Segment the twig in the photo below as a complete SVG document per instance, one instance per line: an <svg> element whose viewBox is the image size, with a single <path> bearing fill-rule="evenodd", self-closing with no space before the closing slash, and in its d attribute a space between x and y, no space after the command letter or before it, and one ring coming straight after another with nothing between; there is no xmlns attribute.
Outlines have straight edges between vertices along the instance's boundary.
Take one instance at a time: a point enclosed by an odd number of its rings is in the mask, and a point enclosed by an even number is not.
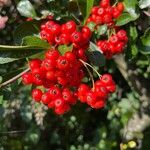
<svg viewBox="0 0 150 150"><path fill-rule="evenodd" d="M22 75L30 70L30 68L28 68L22 72L14 77L0 84L0 88L1 88L13 82L22 76Z"/></svg>

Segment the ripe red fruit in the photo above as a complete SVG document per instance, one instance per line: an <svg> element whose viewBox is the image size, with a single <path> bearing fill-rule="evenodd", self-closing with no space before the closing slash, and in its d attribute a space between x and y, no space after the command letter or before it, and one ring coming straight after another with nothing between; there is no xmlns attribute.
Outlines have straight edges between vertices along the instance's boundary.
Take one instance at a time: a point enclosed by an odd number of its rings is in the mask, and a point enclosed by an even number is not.
<svg viewBox="0 0 150 150"><path fill-rule="evenodd" d="M58 108L62 108L63 107L65 103L64 104L64 100L61 96L61 98L56 98L54 101L55 107Z"/></svg>
<svg viewBox="0 0 150 150"><path fill-rule="evenodd" d="M96 98L98 99L97 102L94 103L91 107L95 109L99 109L104 107L105 105L105 100Z"/></svg>
<svg viewBox="0 0 150 150"><path fill-rule="evenodd" d="M119 40L117 36L115 35L114 35L110 37L109 42L113 44L116 44Z"/></svg>
<svg viewBox="0 0 150 150"><path fill-rule="evenodd" d="M98 7L97 14L97 15L102 16L105 14L105 9L101 7L99 9Z"/></svg>
<svg viewBox="0 0 150 150"><path fill-rule="evenodd" d="M52 59L45 59L44 61L43 59L42 65L41 65L43 69L47 70L47 71L55 69L56 65L56 60Z"/></svg>
<svg viewBox="0 0 150 150"><path fill-rule="evenodd" d="M125 30L119 30L117 33L117 38L118 36L119 40L123 40L126 39L127 35Z"/></svg>
<svg viewBox="0 0 150 150"><path fill-rule="evenodd" d="M49 70L51 71L47 71L46 74L46 78L51 81L55 81L56 80L55 71L53 70Z"/></svg>
<svg viewBox="0 0 150 150"><path fill-rule="evenodd" d="M31 70L35 68L40 68L42 61L39 59L33 59L29 61L29 65Z"/></svg>
<svg viewBox="0 0 150 150"><path fill-rule="evenodd" d="M95 104L96 100L96 96L95 92L91 91L89 91L88 93L87 91L85 98L86 96L86 101L88 105L92 106L94 102Z"/></svg>
<svg viewBox="0 0 150 150"><path fill-rule="evenodd" d="M69 65L70 67L69 62L65 56L60 56L57 60L57 65L58 69L63 70L69 69Z"/></svg>
<svg viewBox="0 0 150 150"><path fill-rule="evenodd" d="M112 78L113 77L109 74L103 74L101 78L101 82L105 85L111 85L113 81Z"/></svg>
<svg viewBox="0 0 150 150"><path fill-rule="evenodd" d="M94 6L91 11L92 14L97 14L97 12L99 8L98 6Z"/></svg>
<svg viewBox="0 0 150 150"><path fill-rule="evenodd" d="M113 16L114 18L118 18L121 14L121 12L115 7L114 6L113 12Z"/></svg>
<svg viewBox="0 0 150 150"><path fill-rule="evenodd" d="M62 94L64 101L69 103L72 99L73 97L73 95L72 90L71 92L68 88L64 88L66 89L63 89Z"/></svg>
<svg viewBox="0 0 150 150"><path fill-rule="evenodd" d="M74 63L76 60L76 55L70 51L69 51L67 52L66 52L64 56L65 56L68 61Z"/></svg>
<svg viewBox="0 0 150 150"><path fill-rule="evenodd" d="M24 73L22 76L22 82L25 84L32 84L33 82L33 75L32 74L28 72L29 73Z"/></svg>
<svg viewBox="0 0 150 150"><path fill-rule="evenodd" d="M39 89L33 89L32 92L32 98L36 101L38 102L41 101L42 93L43 92Z"/></svg>
<svg viewBox="0 0 150 150"><path fill-rule="evenodd" d="M108 7L109 5L110 7L110 0L101 0L100 2L100 6L104 8Z"/></svg>
<svg viewBox="0 0 150 150"><path fill-rule="evenodd" d="M64 33L60 35L61 44L70 44L70 35L68 33Z"/></svg>
<svg viewBox="0 0 150 150"><path fill-rule="evenodd" d="M66 34L70 33L69 34L73 33L76 29L76 23L75 22L71 20L72 21L67 21L69 22L65 23L62 29L62 33L68 33Z"/></svg>
<svg viewBox="0 0 150 150"><path fill-rule="evenodd" d="M106 87L104 86L95 86L95 90L93 91L97 94L96 95L102 98L107 98L108 94L108 91Z"/></svg>
<svg viewBox="0 0 150 150"><path fill-rule="evenodd" d="M124 4L121 2L120 1L117 5L117 9L121 12L124 10Z"/></svg>
<svg viewBox="0 0 150 150"><path fill-rule="evenodd" d="M45 57L48 59L52 59L56 60L60 55L59 51L57 50L52 49L48 50L45 54Z"/></svg>
<svg viewBox="0 0 150 150"><path fill-rule="evenodd" d="M61 91L58 87L54 86L52 87L50 87L48 92L49 92L51 99L53 100L57 98L61 97Z"/></svg>
<svg viewBox="0 0 150 150"><path fill-rule="evenodd" d="M74 43L79 43L82 39L82 34L80 32L76 31L75 31L71 34L71 38L70 36L71 40L71 42Z"/></svg>
<svg viewBox="0 0 150 150"><path fill-rule="evenodd" d="M41 100L43 103L44 104L49 104L51 100L50 94L47 92L43 94Z"/></svg>
<svg viewBox="0 0 150 150"><path fill-rule="evenodd" d="M82 29L82 35L85 39L89 39L91 37L92 33L90 29L88 27L84 26Z"/></svg>

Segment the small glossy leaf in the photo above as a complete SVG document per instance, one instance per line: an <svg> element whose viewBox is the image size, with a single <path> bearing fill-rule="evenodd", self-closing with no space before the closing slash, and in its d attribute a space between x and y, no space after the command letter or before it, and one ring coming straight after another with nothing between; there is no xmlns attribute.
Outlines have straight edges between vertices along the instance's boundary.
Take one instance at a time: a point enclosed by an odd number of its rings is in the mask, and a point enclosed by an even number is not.
<svg viewBox="0 0 150 150"><path fill-rule="evenodd" d="M66 45L60 45L58 48L59 52L63 55L68 51L72 51L73 49L73 45L68 45L70 46Z"/></svg>
<svg viewBox="0 0 150 150"><path fill-rule="evenodd" d="M17 8L17 9L22 16L27 17L35 18L37 16L34 8L30 2L29 0L22 0L18 3Z"/></svg>
<svg viewBox="0 0 150 150"><path fill-rule="evenodd" d="M93 65L97 66L101 67L99 66L104 66L105 64L105 58L101 51L94 43L90 42L90 45L88 50L87 53L88 58Z"/></svg>
<svg viewBox="0 0 150 150"><path fill-rule="evenodd" d="M39 28L41 23L40 19L38 22L38 20L34 20L32 21L28 21L24 22L18 26L15 30L13 34L14 42L15 44L20 45L22 41L23 38L27 36L32 36L39 33Z"/></svg>
<svg viewBox="0 0 150 150"><path fill-rule="evenodd" d="M138 1L136 0L124 0L125 10L125 11L129 13L134 20L136 20L139 16L139 10L137 6L138 6Z"/></svg>
<svg viewBox="0 0 150 150"><path fill-rule="evenodd" d="M141 9L148 8L146 7L150 6L150 0L140 0L139 2L139 6Z"/></svg>
<svg viewBox="0 0 150 150"><path fill-rule="evenodd" d="M126 24L129 23L129 22L134 20L134 18L132 18L132 16L128 13L123 13L117 20L116 24L117 26L121 26Z"/></svg>
<svg viewBox="0 0 150 150"><path fill-rule="evenodd" d="M129 32L130 34L130 36L133 42L134 41L136 40L138 36L138 32L137 31L136 26L130 26Z"/></svg>
<svg viewBox="0 0 150 150"><path fill-rule="evenodd" d="M140 50L143 54L150 54L150 28L148 28L145 32L143 36L141 37Z"/></svg>

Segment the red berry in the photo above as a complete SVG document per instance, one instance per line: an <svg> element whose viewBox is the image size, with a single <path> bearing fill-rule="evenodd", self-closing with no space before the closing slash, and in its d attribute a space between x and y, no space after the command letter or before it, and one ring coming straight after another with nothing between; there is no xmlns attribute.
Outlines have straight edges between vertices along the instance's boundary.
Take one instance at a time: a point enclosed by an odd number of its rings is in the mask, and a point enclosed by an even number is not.
<svg viewBox="0 0 150 150"><path fill-rule="evenodd" d="M100 100L97 98L98 99L97 102L96 102L90 107L97 109L103 108L105 105L105 100L101 99Z"/></svg>
<svg viewBox="0 0 150 150"><path fill-rule="evenodd" d="M113 16L114 18L118 18L121 14L121 12L115 7L114 6L113 12Z"/></svg>
<svg viewBox="0 0 150 150"><path fill-rule="evenodd" d="M41 100L43 103L43 104L47 104L50 103L51 99L50 94L47 92L43 94Z"/></svg>
<svg viewBox="0 0 150 150"><path fill-rule="evenodd" d="M76 31L75 31L71 34L71 38L70 36L72 43L77 43L81 42L82 38L82 34L80 32Z"/></svg>
<svg viewBox="0 0 150 150"><path fill-rule="evenodd" d="M68 33L64 33L60 35L61 44L70 44L70 35Z"/></svg>
<svg viewBox="0 0 150 150"><path fill-rule="evenodd" d="M36 101L38 102L41 101L42 93L43 92L39 89L33 89L32 92L32 98Z"/></svg>
<svg viewBox="0 0 150 150"><path fill-rule="evenodd" d="M100 2L100 6L104 8L108 7L109 5L110 7L110 0L101 0Z"/></svg>
<svg viewBox="0 0 150 150"><path fill-rule="evenodd" d="M119 30L117 33L117 38L118 36L119 40L123 40L126 39L127 35L125 30Z"/></svg>
<svg viewBox="0 0 150 150"><path fill-rule="evenodd" d="M66 34L70 33L69 34L73 33L76 29L76 23L73 21L69 21L65 24L64 25L62 29L62 33L68 33Z"/></svg>
<svg viewBox="0 0 150 150"><path fill-rule="evenodd" d="M68 103L72 100L73 96L72 90L71 92L68 88L64 88L66 89L63 89L62 93L63 99L66 101L64 102L68 102Z"/></svg>
<svg viewBox="0 0 150 150"><path fill-rule="evenodd" d="M40 68L42 61L39 59L33 59L29 61L29 65L31 70L35 68Z"/></svg>
<svg viewBox="0 0 150 150"><path fill-rule="evenodd" d="M95 86L95 90L93 91L97 94L96 95L102 98L107 98L108 94L108 91L106 87L104 86Z"/></svg>
<svg viewBox="0 0 150 150"><path fill-rule="evenodd" d="M101 7L97 10L97 15L102 16L105 14L105 9Z"/></svg>
<svg viewBox="0 0 150 150"><path fill-rule="evenodd" d="M31 73L24 73L22 76L22 82L25 84L32 84L33 82L33 77Z"/></svg>
<svg viewBox="0 0 150 150"><path fill-rule="evenodd" d="M103 74L101 78L101 82L105 85L111 85L113 81L112 76L109 74Z"/></svg>
<svg viewBox="0 0 150 150"><path fill-rule="evenodd" d="M47 59L52 59L56 60L60 55L60 54L58 50L51 49L47 51L45 55Z"/></svg>
<svg viewBox="0 0 150 150"><path fill-rule="evenodd" d="M54 100L54 104L56 108L62 108L63 107L65 103L63 98L57 98Z"/></svg>
<svg viewBox="0 0 150 150"><path fill-rule="evenodd" d="M114 35L110 37L109 42L113 44L116 44L119 40L117 36L115 35Z"/></svg>
<svg viewBox="0 0 150 150"><path fill-rule="evenodd" d="M117 9L121 12L124 10L124 4L121 2L120 1L117 5Z"/></svg>
<svg viewBox="0 0 150 150"><path fill-rule="evenodd" d="M51 71L47 71L46 74L46 78L51 81L55 81L56 80L55 71L53 70L49 70Z"/></svg>
<svg viewBox="0 0 150 150"><path fill-rule="evenodd" d="M60 97L61 95L61 91L58 87L54 86L52 87L50 87L48 92L49 92L51 99L53 100Z"/></svg>
<svg viewBox="0 0 150 150"><path fill-rule="evenodd" d="M69 69L69 65L70 67L69 62L65 56L60 56L57 60L57 65L58 69L63 70Z"/></svg>

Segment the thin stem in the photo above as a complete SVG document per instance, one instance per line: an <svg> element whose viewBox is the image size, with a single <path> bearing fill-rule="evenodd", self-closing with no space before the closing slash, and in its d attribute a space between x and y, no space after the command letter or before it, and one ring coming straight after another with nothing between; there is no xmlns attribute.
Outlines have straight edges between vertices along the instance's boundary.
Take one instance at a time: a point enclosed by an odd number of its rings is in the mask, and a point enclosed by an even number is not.
<svg viewBox="0 0 150 150"><path fill-rule="evenodd" d="M101 77L101 76L95 68L88 63L80 59L78 60L80 61L84 64L88 66L93 69L93 70L99 77L100 79Z"/></svg>
<svg viewBox="0 0 150 150"><path fill-rule="evenodd" d="M84 65L88 72L92 82L93 90L95 89L94 79L89 69L84 61L80 59L80 62Z"/></svg>
<svg viewBox="0 0 150 150"><path fill-rule="evenodd" d="M0 88L1 88L13 82L22 76L22 75L30 70L30 68L28 68L22 72L14 77L0 84Z"/></svg>

